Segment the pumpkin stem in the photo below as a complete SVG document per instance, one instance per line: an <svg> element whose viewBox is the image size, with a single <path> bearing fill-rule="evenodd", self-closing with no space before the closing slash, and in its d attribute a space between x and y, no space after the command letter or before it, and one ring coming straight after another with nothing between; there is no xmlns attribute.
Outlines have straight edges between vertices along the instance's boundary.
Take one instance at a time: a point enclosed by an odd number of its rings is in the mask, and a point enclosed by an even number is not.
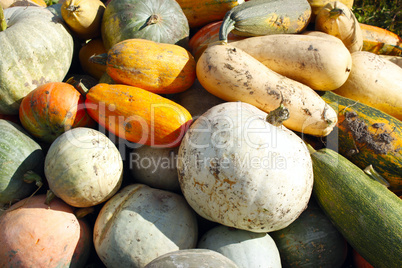
<svg viewBox="0 0 402 268"><path fill-rule="evenodd" d="M306 142L305 143L310 154L316 153L317 152L313 147L312 145Z"/></svg>
<svg viewBox="0 0 402 268"><path fill-rule="evenodd" d="M46 205L50 206L50 203L56 196L53 191L52 192L49 188L49 190L47 190L45 202Z"/></svg>
<svg viewBox="0 0 402 268"><path fill-rule="evenodd" d="M74 211L74 215L79 219L83 218L87 215L93 213L94 213L95 210L94 207L86 207L84 208L80 208Z"/></svg>
<svg viewBox="0 0 402 268"><path fill-rule="evenodd" d="M33 171L27 171L23 176L23 181L27 183L31 183L35 182L36 186L39 188L43 185L41 176L40 176L36 173Z"/></svg>
<svg viewBox="0 0 402 268"><path fill-rule="evenodd" d="M5 30L7 28L7 24L4 14L3 8L0 4L0 32Z"/></svg>
<svg viewBox="0 0 402 268"><path fill-rule="evenodd" d="M73 85L79 93L83 96L85 96L88 92L89 90L82 81L81 79L77 82L74 77L70 77L66 82L67 83Z"/></svg>
<svg viewBox="0 0 402 268"><path fill-rule="evenodd" d="M374 169L372 165L371 164L365 168L364 171L367 175L368 175L373 179L379 182L383 185L387 187L387 189L390 185L390 183Z"/></svg>
<svg viewBox="0 0 402 268"><path fill-rule="evenodd" d="M149 25L158 23L160 21L160 17L156 14L152 14L154 15L151 15L148 19L146 23L147 27Z"/></svg>
<svg viewBox="0 0 402 268"><path fill-rule="evenodd" d="M282 123L290 117L290 113L288 109L283 104L284 100L281 92L281 95L282 99L279 107L272 111L268 113L267 118L266 116L266 121L271 124L278 127L282 125Z"/></svg>
<svg viewBox="0 0 402 268"><path fill-rule="evenodd" d="M330 18L335 19L339 17L340 15L344 14L343 10L339 8L335 8L333 9L329 12Z"/></svg>
<svg viewBox="0 0 402 268"><path fill-rule="evenodd" d="M67 11L74 12L80 8L80 6L72 5L69 6L65 8Z"/></svg>
<svg viewBox="0 0 402 268"><path fill-rule="evenodd" d="M102 65L106 65L107 63L108 54L106 53L101 53L103 54L92 55L88 60L93 63Z"/></svg>

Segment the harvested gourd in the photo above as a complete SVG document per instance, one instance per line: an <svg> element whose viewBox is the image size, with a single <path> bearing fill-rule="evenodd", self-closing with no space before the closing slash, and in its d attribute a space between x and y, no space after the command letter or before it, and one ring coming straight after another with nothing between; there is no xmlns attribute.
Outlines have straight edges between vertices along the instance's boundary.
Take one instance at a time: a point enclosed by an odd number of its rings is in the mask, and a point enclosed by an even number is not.
<svg viewBox="0 0 402 268"><path fill-rule="evenodd" d="M338 123L334 131L327 136L326 146L337 151L363 170L370 165L383 177L388 181L390 190L398 193L402 193L402 121L395 118L382 111L357 101L338 95L333 92L326 92L321 96L338 114Z"/></svg>
<svg viewBox="0 0 402 268"><path fill-rule="evenodd" d="M256 37L250 37L242 40L230 42L230 45L241 49L251 55L270 69L284 76L302 83L310 87L315 90L333 90L338 88L348 79L352 65L352 59L350 53L340 40L310 35L294 34L276 34Z"/></svg>
<svg viewBox="0 0 402 268"><path fill-rule="evenodd" d="M191 114L182 106L168 99L156 94L137 87L118 84L110 84L100 83L88 90L85 94L86 99L85 104L88 112L92 118L109 131L124 140L141 144L158 147L175 147L179 145L185 133L192 121Z"/></svg>
<svg viewBox="0 0 402 268"><path fill-rule="evenodd" d="M0 113L5 114L18 114L19 106L22 99L31 91L40 85L50 82L58 82L62 81L70 68L72 62L74 45L72 36L68 31L62 19L54 14L48 8L28 6L29 7L14 7L5 9L4 13L6 25L1 24L6 29L0 30L0 54L2 58L0 62Z"/></svg>
<svg viewBox="0 0 402 268"><path fill-rule="evenodd" d="M311 7L307 0L254 0L252 1L247 1L244 3L232 8L229 12L226 13L221 26L219 36L220 41L227 42L229 33L233 31L234 34L242 36L258 36L271 34L294 33L302 32L307 26L310 20L311 12Z"/></svg>
<svg viewBox="0 0 402 268"><path fill-rule="evenodd" d="M306 207L311 195L313 181L311 160L304 142L293 132L279 124L268 123L283 120L285 113L275 114L268 114L249 104L242 102L226 102L215 106L208 110L191 125L180 145L178 155L178 168L179 180L182 192L188 203L199 215L208 220L227 226L252 232L263 233L278 230L287 226L297 218Z"/></svg>
<svg viewBox="0 0 402 268"><path fill-rule="evenodd" d="M315 21L315 30L322 31L331 35L338 37L343 42L350 52L361 51L363 46L363 37L360 25L354 14L351 9L340 1L334 1L328 3L322 8L318 11Z"/></svg>
<svg viewBox="0 0 402 268"><path fill-rule="evenodd" d="M343 156L330 149L325 148L317 151L313 151L311 155L313 163L314 175L314 188L313 193L322 209L353 248L365 259L375 267L390 267L397 268L402 266L402 259L398 257L402 251L402 200L382 184L370 176Z"/></svg>
<svg viewBox="0 0 402 268"><path fill-rule="evenodd" d="M244 0L196 0L198 1L190 0L177 0L187 18L190 28L200 27L204 26L209 23L217 21L222 20L226 13L234 7L239 5L245 2Z"/></svg>
<svg viewBox="0 0 402 268"><path fill-rule="evenodd" d="M179 4L174 0L110 0L108 3L102 18L101 29L101 35L106 49L108 50L115 44L127 39L138 38L151 40L156 42L174 44L180 45L186 47L187 45L190 32L188 21Z"/></svg>
<svg viewBox="0 0 402 268"><path fill-rule="evenodd" d="M390 31L377 26L360 23L360 27L362 31L363 39L363 46L362 50L371 52L377 54L381 55L385 55L402 56L402 38L396 34Z"/></svg>
<svg viewBox="0 0 402 268"><path fill-rule="evenodd" d="M308 0L309 4L310 3L312 11L311 18L311 22L314 23L317 14L320 10L322 8L328 3L334 1L332 0ZM347 6L348 8L352 9L354 2L354 0L339 0L339 2L341 2Z"/></svg>
<svg viewBox="0 0 402 268"><path fill-rule="evenodd" d="M106 73L117 83L138 87L151 92L161 94L167 94L178 93L186 90L194 83L196 76L196 63L192 54L182 47L177 45L171 44L160 43L144 39L127 39L116 44L109 50L107 54L102 54L91 58L93 62L98 62L106 65Z"/></svg>
<svg viewBox="0 0 402 268"><path fill-rule="evenodd" d="M366 104L376 108L402 121L402 70L399 66L392 62L382 58L378 55L370 52L362 51L351 53L352 57L352 70L346 82L339 88L333 91L336 93L343 96Z"/></svg>
<svg viewBox="0 0 402 268"><path fill-rule="evenodd" d="M233 47L229 45L217 45L207 48L201 56L197 63L197 77L202 86L212 94L226 101L242 101L253 105L266 112L270 112L277 108L281 103L289 109L290 118L283 122L284 126L295 131L316 136L326 136L331 132L337 121L337 116L334 110L323 101L319 95L311 88L301 83L281 75L271 70L256 59L239 48Z"/></svg>
<svg viewBox="0 0 402 268"><path fill-rule="evenodd" d="M35 189L42 186L42 179L39 175L43 168L44 154L40 145L19 125L4 119L0 119L0 165L1 169L0 178L0 208L11 204L34 193Z"/></svg>
<svg viewBox="0 0 402 268"><path fill-rule="evenodd" d="M64 20L72 31L75 34L81 39L85 40L100 37L101 31L100 32L102 18L105 8L105 6L103 2L99 0L67 0L62 3L61 9L61 13Z"/></svg>

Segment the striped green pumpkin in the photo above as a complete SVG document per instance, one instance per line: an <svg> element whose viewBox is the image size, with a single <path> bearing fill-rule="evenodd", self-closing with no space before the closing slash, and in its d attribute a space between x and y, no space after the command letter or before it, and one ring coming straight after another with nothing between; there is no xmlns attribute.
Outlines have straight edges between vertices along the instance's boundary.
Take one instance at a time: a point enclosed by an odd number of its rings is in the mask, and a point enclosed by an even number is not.
<svg viewBox="0 0 402 268"><path fill-rule="evenodd" d="M39 144L28 135L19 125L3 119L0 119L0 202L0 207L14 202L20 199L24 198L33 193L37 186L33 183L28 183L24 181L26 174L30 174L31 171L36 171L40 172L43 168L44 156L43 152Z"/></svg>

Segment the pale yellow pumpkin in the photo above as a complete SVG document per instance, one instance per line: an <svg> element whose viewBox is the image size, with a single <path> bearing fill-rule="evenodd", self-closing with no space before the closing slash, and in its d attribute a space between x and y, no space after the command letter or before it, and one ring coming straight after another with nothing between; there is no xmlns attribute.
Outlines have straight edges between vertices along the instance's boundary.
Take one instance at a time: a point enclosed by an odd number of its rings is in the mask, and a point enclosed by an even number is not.
<svg viewBox="0 0 402 268"><path fill-rule="evenodd" d="M105 7L104 3L99 0L66 0L62 5L61 9L61 13L63 18L69 27L78 38L86 40L100 36L101 22Z"/></svg>
<svg viewBox="0 0 402 268"><path fill-rule="evenodd" d="M340 39L348 49L351 53L357 51L361 51L363 46L363 37L361 29L359 23L351 9L346 5L339 1L334 1L327 4L322 8L318 11L315 21L315 30L321 31L334 36Z"/></svg>

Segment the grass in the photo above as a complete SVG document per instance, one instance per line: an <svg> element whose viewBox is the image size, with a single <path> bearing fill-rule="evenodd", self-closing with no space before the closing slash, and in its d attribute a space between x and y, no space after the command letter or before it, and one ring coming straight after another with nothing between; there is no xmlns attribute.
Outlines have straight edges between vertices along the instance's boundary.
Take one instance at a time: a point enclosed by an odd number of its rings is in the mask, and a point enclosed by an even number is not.
<svg viewBox="0 0 402 268"><path fill-rule="evenodd" d="M402 0L354 0L353 9L352 9L355 15L359 22L371 25L380 27L388 30L402 37Z"/></svg>

